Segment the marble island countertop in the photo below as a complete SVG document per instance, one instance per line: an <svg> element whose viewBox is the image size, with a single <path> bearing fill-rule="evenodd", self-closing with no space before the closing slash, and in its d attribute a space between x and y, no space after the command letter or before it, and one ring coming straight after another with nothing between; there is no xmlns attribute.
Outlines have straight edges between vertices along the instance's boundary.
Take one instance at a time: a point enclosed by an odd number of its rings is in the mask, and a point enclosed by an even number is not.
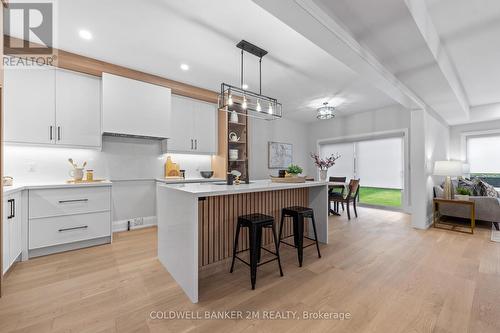
<svg viewBox="0 0 500 333"><path fill-rule="evenodd" d="M203 178L199 177L201 178L187 178L181 179L183 178L175 179L157 178L156 181L168 184L172 184L193 183L201 183L220 182L225 181L225 179L213 178Z"/></svg>
<svg viewBox="0 0 500 333"><path fill-rule="evenodd" d="M111 186L112 182L106 180L101 182L85 183L80 183L76 184L72 183L67 183L64 181L40 182L17 182L15 180L13 186L3 186L3 194L6 195L14 193L19 191L31 189L44 189L63 188L86 187Z"/></svg>
<svg viewBox="0 0 500 333"><path fill-rule="evenodd" d="M212 196L233 194L255 192L260 192L296 188L323 186L328 186L328 181L308 181L304 183L274 183L269 180L257 180L249 182L250 184L243 183L239 185L213 184L215 183L172 184L160 185L199 197L206 196Z"/></svg>

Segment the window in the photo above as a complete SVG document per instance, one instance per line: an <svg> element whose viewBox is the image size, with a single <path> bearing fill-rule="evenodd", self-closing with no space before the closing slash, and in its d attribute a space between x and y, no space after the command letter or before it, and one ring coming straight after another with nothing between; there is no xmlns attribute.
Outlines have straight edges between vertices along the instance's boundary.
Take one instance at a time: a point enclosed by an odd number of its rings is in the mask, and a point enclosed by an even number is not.
<svg viewBox="0 0 500 333"><path fill-rule="evenodd" d="M337 160L335 165L328 170L328 176L347 177L347 180L355 178L361 179L360 199L360 203L381 206L400 207L402 202L402 193L404 189L404 168L403 137L392 137L387 138L344 143L339 143L325 144L320 146L320 155L323 157L333 154L340 154L341 158Z"/></svg>
<svg viewBox="0 0 500 333"><path fill-rule="evenodd" d="M494 135L490 136L467 137L467 160L470 167L470 175L474 177L480 177L490 184L496 187L500 187L500 135Z"/></svg>

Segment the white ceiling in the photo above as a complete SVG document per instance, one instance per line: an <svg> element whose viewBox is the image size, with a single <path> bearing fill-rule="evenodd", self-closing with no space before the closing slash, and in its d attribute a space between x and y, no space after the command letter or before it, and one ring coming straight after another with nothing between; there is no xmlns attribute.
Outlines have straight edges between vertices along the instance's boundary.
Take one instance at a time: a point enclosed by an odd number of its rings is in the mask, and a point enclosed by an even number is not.
<svg viewBox="0 0 500 333"><path fill-rule="evenodd" d="M286 117L306 122L315 121L315 109L325 101L337 106L341 115L377 109L398 103L406 107L428 107L450 124L500 118L500 46L497 40L500 35L500 1L496 0L293 0L182 0L123 0L119 2L108 0L55 0L57 15L57 47L73 52L217 91L221 82L239 85L240 53L235 44L243 38L269 51L263 62L263 93L276 97L283 103ZM245 58L245 81L254 92L258 87L258 62L248 54ZM87 42L77 36L80 29L90 30L95 38ZM191 69L185 72L179 68L181 63L188 63Z"/></svg>
<svg viewBox="0 0 500 333"><path fill-rule="evenodd" d="M500 102L500 0L427 0L430 15L445 47L452 60L464 87L471 106L476 106Z"/></svg>
<svg viewBox="0 0 500 333"><path fill-rule="evenodd" d="M379 0L375 1L359 0L273 0L253 0L347 65L353 70L371 78L371 82L406 107L414 107L391 91L395 87L419 107L427 108L450 124L454 124L495 119L500 119L500 64L499 60L500 50L497 40L500 35L500 0Z"/></svg>
<svg viewBox="0 0 500 333"><path fill-rule="evenodd" d="M394 105L394 101L365 81L357 74L304 37L249 0L212 0L208 1L192 0L124 0L119 2L98 0L57 0L57 47L65 50L217 91L223 82L239 85L240 75L240 50L234 46L243 38L269 51L263 60L263 93L278 98L283 104L285 117L307 122L315 121L315 109L327 101L334 105L341 103L338 107L340 113L344 114L381 108L390 105ZM258 63L255 57L247 55L245 59L245 80L250 90L258 91ZM77 37L80 29L88 29L94 36L89 42ZM185 73L179 67L181 63L188 63L191 69Z"/></svg>

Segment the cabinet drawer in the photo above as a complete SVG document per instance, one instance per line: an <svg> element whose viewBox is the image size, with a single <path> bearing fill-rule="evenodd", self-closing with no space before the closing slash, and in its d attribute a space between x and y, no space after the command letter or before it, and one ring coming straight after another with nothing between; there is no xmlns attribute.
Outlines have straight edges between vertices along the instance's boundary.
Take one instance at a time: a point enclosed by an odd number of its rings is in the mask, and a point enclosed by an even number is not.
<svg viewBox="0 0 500 333"><path fill-rule="evenodd" d="M76 214L101 211L110 210L110 187L93 187L91 188L50 189L38 190L30 190L29 195L29 218L41 218L53 216L57 216L71 214Z"/></svg>
<svg viewBox="0 0 500 333"><path fill-rule="evenodd" d="M111 236L111 212L101 212L88 214L61 216L29 220L29 249L34 249L96 238Z"/></svg>

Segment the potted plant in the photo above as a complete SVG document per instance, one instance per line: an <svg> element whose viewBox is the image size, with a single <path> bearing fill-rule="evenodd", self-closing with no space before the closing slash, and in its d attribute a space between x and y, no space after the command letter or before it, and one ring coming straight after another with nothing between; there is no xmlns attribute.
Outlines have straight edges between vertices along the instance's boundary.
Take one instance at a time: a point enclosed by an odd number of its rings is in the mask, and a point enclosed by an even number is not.
<svg viewBox="0 0 500 333"><path fill-rule="evenodd" d="M288 171L287 172L286 176L291 177L296 177L303 172L303 170L300 166L292 164L290 164L290 165L286 171Z"/></svg>
<svg viewBox="0 0 500 333"><path fill-rule="evenodd" d="M329 157L323 159L318 156L320 155L311 152L311 156L314 161L315 165L319 168L320 172L320 179L321 181L325 181L327 177L327 175L328 169L334 165L336 160L342 157L338 154L329 156Z"/></svg>
<svg viewBox="0 0 500 333"><path fill-rule="evenodd" d="M455 197L455 199L460 200L469 200L469 196L471 195L471 191L469 189L462 187L457 187Z"/></svg>

